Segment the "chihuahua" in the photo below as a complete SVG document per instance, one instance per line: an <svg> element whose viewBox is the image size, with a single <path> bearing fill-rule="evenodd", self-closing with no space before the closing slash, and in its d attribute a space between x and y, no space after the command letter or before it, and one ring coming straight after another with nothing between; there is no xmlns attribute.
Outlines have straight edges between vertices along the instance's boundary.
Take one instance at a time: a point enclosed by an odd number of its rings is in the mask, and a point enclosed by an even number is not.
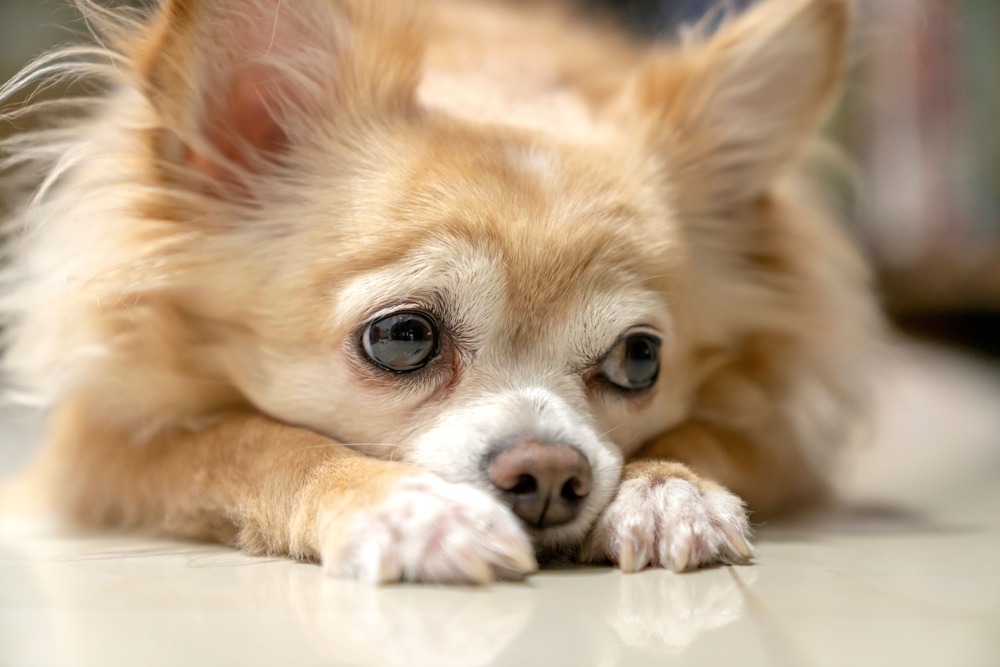
<svg viewBox="0 0 1000 667"><path fill-rule="evenodd" d="M543 558L612 563L629 572L654 567L678 571L751 560L749 509L763 517L823 496L835 455L863 416L865 355L880 328L868 270L814 185L816 135L837 96L845 68L850 0L767 0L709 30L693 28L671 43L637 41L567 4L503 0L168 0L140 14L77 0L98 30L103 46L73 48L43 57L8 84L3 95L68 78L98 81L99 94L52 102L59 120L4 142L6 182L24 187L27 198L11 222L0 310L6 324L5 383L12 394L51 412L50 432L33 474L62 513L84 526L146 530L237 545L248 552L319 561L328 573L370 581L486 582L529 575Z"/></svg>

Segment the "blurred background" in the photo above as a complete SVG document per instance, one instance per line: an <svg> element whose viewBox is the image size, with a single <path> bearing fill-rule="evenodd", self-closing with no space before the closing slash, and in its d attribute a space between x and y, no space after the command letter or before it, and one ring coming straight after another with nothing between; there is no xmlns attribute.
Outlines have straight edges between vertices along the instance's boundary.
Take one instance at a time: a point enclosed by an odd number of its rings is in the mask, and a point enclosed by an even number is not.
<svg viewBox="0 0 1000 667"><path fill-rule="evenodd" d="M1000 74L1000 3L995 0L868 0L861 5L854 65L844 102L830 124L830 131L853 159L862 188L853 207L852 230L877 267L883 301L892 318L908 332L1000 357ZM67 0L0 0L0 80L6 81L33 57L57 44L76 41L87 29ZM668 36L685 23L698 20L720 4L739 10L752 0L576 0L592 8L610 11L639 38ZM0 120L0 136L15 129Z"/></svg>

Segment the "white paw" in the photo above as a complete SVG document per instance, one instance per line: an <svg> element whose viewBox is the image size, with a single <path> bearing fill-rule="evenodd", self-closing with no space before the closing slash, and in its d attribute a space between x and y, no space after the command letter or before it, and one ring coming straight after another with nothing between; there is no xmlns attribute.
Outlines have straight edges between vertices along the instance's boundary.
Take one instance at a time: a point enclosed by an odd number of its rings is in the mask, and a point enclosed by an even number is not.
<svg viewBox="0 0 1000 667"><path fill-rule="evenodd" d="M344 538L336 541L339 546L325 549L321 555L325 570L335 576L344 576L375 583L410 581L484 584L496 579L521 578L537 569L533 546L521 526L508 508L485 493L467 485L449 483L430 475L404 478L384 501L354 518Z"/></svg>
<svg viewBox="0 0 1000 667"><path fill-rule="evenodd" d="M744 504L738 497L720 487L707 483L698 484L677 477L657 478L638 477L623 482L616 496L598 520L581 553L582 559L589 562L609 560L618 564L623 571L634 572L649 566L681 571L711 564L744 562L755 554L748 541L750 529Z"/></svg>

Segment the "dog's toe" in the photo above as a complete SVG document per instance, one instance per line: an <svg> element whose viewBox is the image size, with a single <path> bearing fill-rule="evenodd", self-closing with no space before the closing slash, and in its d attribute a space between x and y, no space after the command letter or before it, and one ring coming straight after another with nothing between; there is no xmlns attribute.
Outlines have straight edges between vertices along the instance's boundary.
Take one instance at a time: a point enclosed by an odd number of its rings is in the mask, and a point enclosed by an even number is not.
<svg viewBox="0 0 1000 667"><path fill-rule="evenodd" d="M537 569L533 547L519 523L507 508L488 495L468 485L452 484L430 475L404 479L380 505L358 515L344 536L331 536L329 545L321 555L325 570L335 576L344 576L375 583L406 581L485 584L498 579L522 578Z"/></svg>
<svg viewBox="0 0 1000 667"><path fill-rule="evenodd" d="M639 477L624 481L616 497L601 516L581 552L582 560L591 562L609 560L627 572L639 571L649 566L666 568L677 572L712 564L745 562L755 555L749 541L750 529L746 509L738 497L716 485L679 478Z"/></svg>

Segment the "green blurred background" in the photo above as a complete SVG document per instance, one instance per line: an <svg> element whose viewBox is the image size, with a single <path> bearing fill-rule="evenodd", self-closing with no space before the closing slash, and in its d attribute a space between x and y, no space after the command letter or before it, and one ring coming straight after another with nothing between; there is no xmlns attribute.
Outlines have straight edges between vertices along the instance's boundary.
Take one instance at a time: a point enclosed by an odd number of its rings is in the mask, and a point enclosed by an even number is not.
<svg viewBox="0 0 1000 667"><path fill-rule="evenodd" d="M851 228L878 268L883 301L896 322L909 331L1000 355L1000 74L1000 3L995 0L862 0L854 64L845 101L829 126L857 166L862 187ZM57 44L75 41L87 34L85 25L66 0L0 0L0 79L7 80L33 57ZM583 4L611 9L640 38L671 33L679 24L700 18L718 0L578 0ZM745 7L749 0L727 0L728 7ZM0 135L12 131L12 125L0 121Z"/></svg>

